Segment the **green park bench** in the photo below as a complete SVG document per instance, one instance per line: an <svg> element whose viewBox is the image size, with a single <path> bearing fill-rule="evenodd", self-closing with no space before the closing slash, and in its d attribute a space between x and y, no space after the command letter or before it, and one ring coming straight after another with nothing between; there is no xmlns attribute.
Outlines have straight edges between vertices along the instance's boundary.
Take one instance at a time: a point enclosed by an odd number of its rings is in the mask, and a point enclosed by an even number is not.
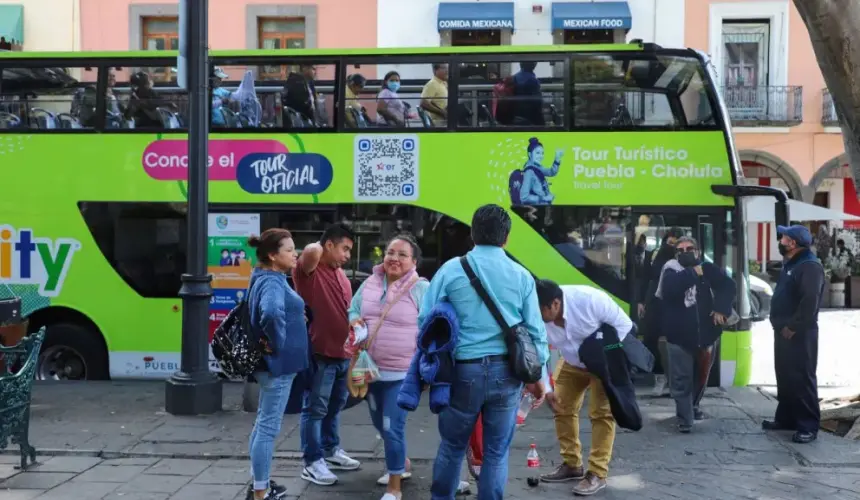
<svg viewBox="0 0 860 500"><path fill-rule="evenodd" d="M32 466L36 461L36 450L29 442L30 405L33 384L39 352L45 335L44 327L37 332L25 337L13 347L0 346L0 451L5 450L9 441L19 446L21 460L20 467L23 471L28 467L27 458Z"/></svg>

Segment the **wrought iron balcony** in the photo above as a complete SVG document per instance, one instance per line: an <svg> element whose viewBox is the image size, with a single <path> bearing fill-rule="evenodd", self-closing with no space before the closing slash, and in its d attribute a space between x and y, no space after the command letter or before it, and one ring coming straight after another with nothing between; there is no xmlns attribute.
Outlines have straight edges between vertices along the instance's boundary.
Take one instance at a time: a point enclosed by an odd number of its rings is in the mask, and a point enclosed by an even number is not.
<svg viewBox="0 0 860 500"><path fill-rule="evenodd" d="M786 126L793 126L798 125L803 121L802 102L802 86L753 86L737 85L722 87L722 93L733 125L747 127Z"/></svg>
<svg viewBox="0 0 860 500"><path fill-rule="evenodd" d="M828 89L824 88L822 92L823 96L822 105L822 113L821 124L826 127L838 127L839 124L832 96Z"/></svg>

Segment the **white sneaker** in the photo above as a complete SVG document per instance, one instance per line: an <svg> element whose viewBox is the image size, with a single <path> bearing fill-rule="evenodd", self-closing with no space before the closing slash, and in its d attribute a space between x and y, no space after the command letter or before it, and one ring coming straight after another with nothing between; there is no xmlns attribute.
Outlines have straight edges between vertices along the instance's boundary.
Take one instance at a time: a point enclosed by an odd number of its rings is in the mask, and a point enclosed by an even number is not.
<svg viewBox="0 0 860 500"><path fill-rule="evenodd" d="M469 482L467 481L460 481L457 488L456 493L458 495L467 495L471 493L471 486Z"/></svg>
<svg viewBox="0 0 860 500"><path fill-rule="evenodd" d="M386 486L389 484L390 474L386 473L377 480L377 484L381 486ZM407 471L401 475L401 479L404 480L410 479L412 476L411 472Z"/></svg>
<svg viewBox="0 0 860 500"><path fill-rule="evenodd" d="M348 456L345 451L341 449L337 449L331 457L325 458L325 461L331 469L350 471L359 469L360 465L360 462Z"/></svg>
<svg viewBox="0 0 860 500"><path fill-rule="evenodd" d="M338 477L331 472L323 459L321 459L308 466L304 467L301 474L301 478L318 485L325 486L335 485L338 481Z"/></svg>
<svg viewBox="0 0 860 500"><path fill-rule="evenodd" d="M667 379L665 375L655 375L655 382L652 393L654 397L661 397L666 393Z"/></svg>

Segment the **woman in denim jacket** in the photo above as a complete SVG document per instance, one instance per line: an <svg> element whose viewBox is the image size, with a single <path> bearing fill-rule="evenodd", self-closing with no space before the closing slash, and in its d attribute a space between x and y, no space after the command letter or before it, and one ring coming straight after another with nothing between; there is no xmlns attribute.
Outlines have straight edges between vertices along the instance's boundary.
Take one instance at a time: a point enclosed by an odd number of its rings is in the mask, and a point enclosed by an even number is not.
<svg viewBox="0 0 860 500"><path fill-rule="evenodd" d="M254 376L260 387L259 403L256 420L250 439L249 448L253 481L247 497L254 500L273 500L283 498L287 489L269 480L275 440L280 433L283 416L296 374L308 369L308 334L305 316L305 304L301 298L287 283L286 274L296 267L297 253L290 232L284 229L273 228L264 231L260 237L251 237L248 242L251 247L256 248L257 266L254 270L249 285L249 307L252 333L259 339L264 353L264 361Z"/></svg>

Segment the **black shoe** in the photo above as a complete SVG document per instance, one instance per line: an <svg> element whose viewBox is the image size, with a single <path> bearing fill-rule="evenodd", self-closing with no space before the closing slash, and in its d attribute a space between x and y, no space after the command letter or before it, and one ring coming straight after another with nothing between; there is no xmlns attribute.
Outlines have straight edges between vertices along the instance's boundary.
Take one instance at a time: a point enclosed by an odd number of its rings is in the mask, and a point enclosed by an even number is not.
<svg viewBox="0 0 860 500"><path fill-rule="evenodd" d="M796 430L789 426L783 424L777 421L763 420L761 426L763 430L770 431Z"/></svg>
<svg viewBox="0 0 860 500"><path fill-rule="evenodd" d="M280 500L285 496L287 492L287 487L280 485L273 480L270 480L269 485L269 490L264 500ZM246 497L246 500L253 500L254 496L253 483L248 486Z"/></svg>
<svg viewBox="0 0 860 500"><path fill-rule="evenodd" d="M796 443L803 444L807 444L812 442L817 439L817 433L813 432L803 431L796 431L792 437L792 441Z"/></svg>
<svg viewBox="0 0 860 500"><path fill-rule="evenodd" d="M692 425L688 424L678 424L678 429L680 433L689 434L692 430Z"/></svg>
<svg viewBox="0 0 860 500"><path fill-rule="evenodd" d="M705 415L703 411L698 408L694 408L694 420L697 421L701 421L705 419Z"/></svg>

